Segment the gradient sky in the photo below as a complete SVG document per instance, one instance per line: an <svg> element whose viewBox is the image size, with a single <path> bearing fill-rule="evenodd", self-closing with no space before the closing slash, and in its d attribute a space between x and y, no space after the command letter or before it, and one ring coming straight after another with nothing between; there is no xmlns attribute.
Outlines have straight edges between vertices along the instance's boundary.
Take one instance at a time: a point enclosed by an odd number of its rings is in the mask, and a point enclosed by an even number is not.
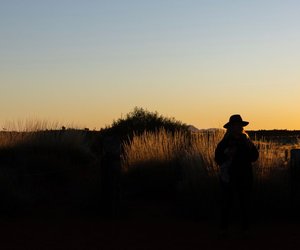
<svg viewBox="0 0 300 250"><path fill-rule="evenodd" d="M300 1L254 0L206 0L97 0L0 0L0 122L32 118L75 124L79 126L98 129L105 126L139 106L182 121L200 128L221 127L227 122L231 114L240 113L244 119L250 122L248 129L300 129Z"/></svg>

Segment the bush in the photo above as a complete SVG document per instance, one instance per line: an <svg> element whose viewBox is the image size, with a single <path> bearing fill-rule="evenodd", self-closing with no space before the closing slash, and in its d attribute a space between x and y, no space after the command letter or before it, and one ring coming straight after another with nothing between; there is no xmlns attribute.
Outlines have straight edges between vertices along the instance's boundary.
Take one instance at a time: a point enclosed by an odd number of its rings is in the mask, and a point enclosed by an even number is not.
<svg viewBox="0 0 300 250"><path fill-rule="evenodd" d="M115 135L120 137L122 139L132 138L134 134L135 135L139 135L146 131L153 132L157 131L162 128L168 131L173 133L177 131L183 130L184 131L188 131L188 126L179 121L178 121L173 118L168 118L158 114L158 112L151 112L139 107L135 107L133 111L127 114L125 118L120 118L112 123L112 125L100 131L103 134Z"/></svg>

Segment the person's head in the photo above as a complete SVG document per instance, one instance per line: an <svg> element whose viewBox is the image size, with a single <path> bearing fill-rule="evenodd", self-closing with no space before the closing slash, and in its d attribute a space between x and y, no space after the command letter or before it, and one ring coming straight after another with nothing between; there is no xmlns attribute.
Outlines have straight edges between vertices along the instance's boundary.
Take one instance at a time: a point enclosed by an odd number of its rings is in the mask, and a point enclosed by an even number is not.
<svg viewBox="0 0 300 250"><path fill-rule="evenodd" d="M229 122L224 125L223 127L227 129L227 133L228 132L231 134L240 134L244 133L244 127L248 125L250 123L246 121L243 121L240 115L239 114L235 114L230 117Z"/></svg>

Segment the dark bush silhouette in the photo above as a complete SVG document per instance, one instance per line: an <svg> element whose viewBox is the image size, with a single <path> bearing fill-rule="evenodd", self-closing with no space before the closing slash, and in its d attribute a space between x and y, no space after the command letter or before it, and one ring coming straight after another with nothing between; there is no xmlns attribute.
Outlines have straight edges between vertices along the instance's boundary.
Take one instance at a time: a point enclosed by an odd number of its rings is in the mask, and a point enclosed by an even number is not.
<svg viewBox="0 0 300 250"><path fill-rule="evenodd" d="M114 135L118 136L122 139L132 138L133 134L137 135L141 134L145 131L156 131L162 128L164 128L166 131L173 132L180 130L188 131L188 126L180 121L175 120L175 118L170 118L159 115L157 111L155 112L151 112L145 109L139 107L135 107L133 111L127 114L125 118L120 118L112 123L112 125L101 130L100 133L103 135Z"/></svg>

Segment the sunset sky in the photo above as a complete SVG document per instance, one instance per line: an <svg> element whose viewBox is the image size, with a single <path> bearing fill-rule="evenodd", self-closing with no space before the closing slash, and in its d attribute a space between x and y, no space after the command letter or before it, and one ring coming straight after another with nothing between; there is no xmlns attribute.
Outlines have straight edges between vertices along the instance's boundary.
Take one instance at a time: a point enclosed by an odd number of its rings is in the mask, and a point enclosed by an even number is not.
<svg viewBox="0 0 300 250"><path fill-rule="evenodd" d="M201 128L222 127L228 120L231 114L240 113L245 120L250 122L248 129L300 129L300 1L258 0L150 0L0 0L0 124L7 121L33 118L72 124L93 129L99 129L131 111L136 106L141 107Z"/></svg>

